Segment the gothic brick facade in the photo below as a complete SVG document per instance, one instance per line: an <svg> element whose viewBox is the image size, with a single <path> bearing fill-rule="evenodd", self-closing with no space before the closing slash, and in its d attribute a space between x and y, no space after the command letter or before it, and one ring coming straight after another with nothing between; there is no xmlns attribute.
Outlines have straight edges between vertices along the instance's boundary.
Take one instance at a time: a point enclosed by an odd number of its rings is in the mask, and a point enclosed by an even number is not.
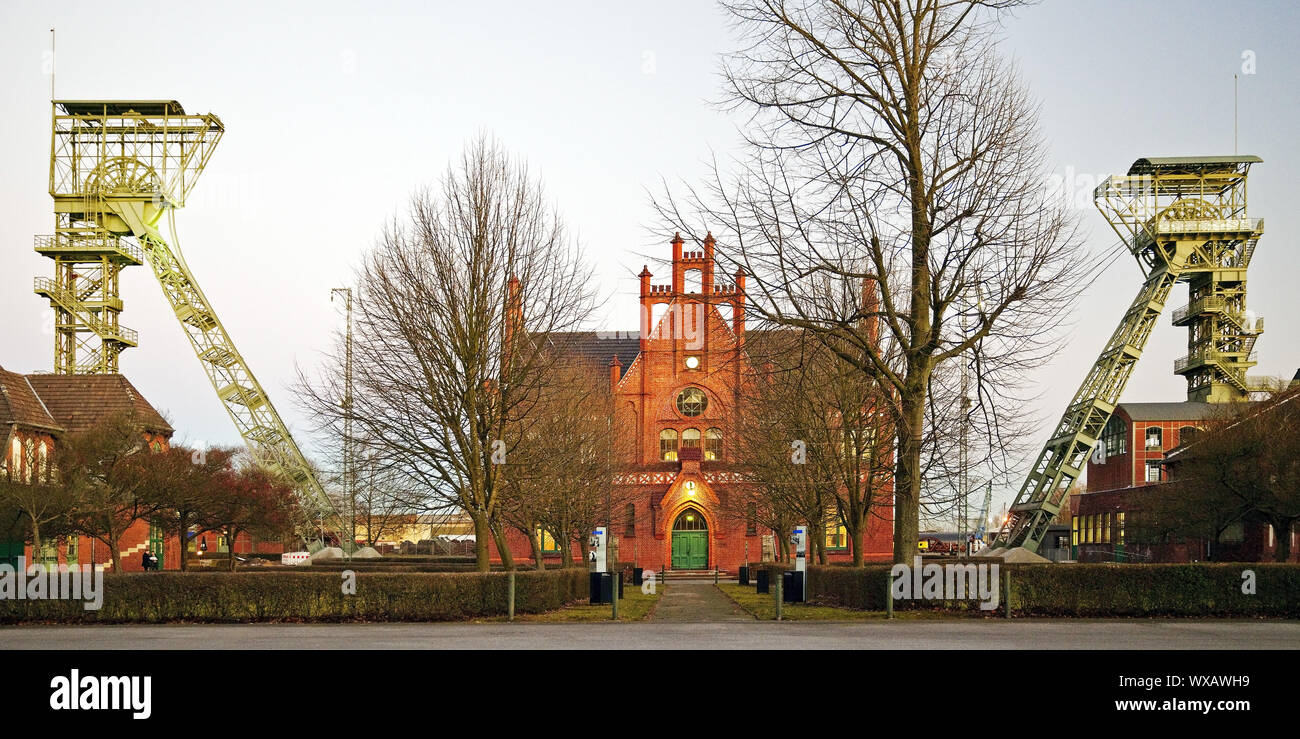
<svg viewBox="0 0 1300 739"><path fill-rule="evenodd" d="M608 367L615 407L615 426L632 436L616 446L623 451L622 467L614 477L619 504L611 519L619 562L633 562L644 569L718 569L733 572L744 562L761 560L765 530L736 510L746 484L744 470L735 460L736 413L754 379L746 350L745 275L740 271L725 281L716 273L713 236L706 237L700 251L686 251L680 234L672 242L672 272L668 284L654 284L648 266L640 274L641 324L637 333L590 334L572 337L582 353ZM892 555L892 519L887 516L875 519L863 541L866 559L888 561ZM853 559L842 532L831 531L828 558L833 562ZM526 538L513 533L508 538L512 555L523 561L532 556Z"/></svg>

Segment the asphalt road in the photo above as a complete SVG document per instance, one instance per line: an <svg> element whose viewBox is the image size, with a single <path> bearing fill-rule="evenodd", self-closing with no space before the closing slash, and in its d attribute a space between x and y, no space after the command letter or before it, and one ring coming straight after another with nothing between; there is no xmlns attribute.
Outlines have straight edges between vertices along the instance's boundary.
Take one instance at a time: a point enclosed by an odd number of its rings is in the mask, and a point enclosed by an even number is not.
<svg viewBox="0 0 1300 739"><path fill-rule="evenodd" d="M1021 619L989 621L903 621L860 623L795 622L516 624L345 624L30 626L0 628L0 650L23 649L94 650L107 649L677 649L689 644L692 649L1117 649L1300 649L1300 621L1245 621Z"/></svg>

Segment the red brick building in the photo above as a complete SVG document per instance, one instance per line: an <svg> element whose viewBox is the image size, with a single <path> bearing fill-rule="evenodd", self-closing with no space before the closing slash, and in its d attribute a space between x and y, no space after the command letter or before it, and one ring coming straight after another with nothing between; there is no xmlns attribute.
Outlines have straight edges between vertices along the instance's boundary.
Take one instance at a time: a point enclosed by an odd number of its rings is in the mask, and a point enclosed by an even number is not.
<svg viewBox="0 0 1300 739"><path fill-rule="evenodd" d="M0 369L0 425L5 428L4 456L0 463L0 477L30 485L48 480L53 474L54 447L63 436L87 430L117 414L127 414L141 433L141 443L157 452L168 448L174 431L167 421L122 374L67 375L63 374L19 374ZM29 562L41 561L50 564L98 564L111 567L111 555L104 545L89 537L72 535L43 543L42 551L33 553L31 543L15 538L0 542L0 560L12 561L21 555ZM129 527L119 543L122 568L127 571L142 571L142 552L150 548L165 568L178 567L180 541L156 522L141 520ZM226 544L219 535L199 535L189 546L194 553L207 544L209 556L226 552ZM236 553L249 551L253 545L242 539L236 543Z"/></svg>
<svg viewBox="0 0 1300 739"><path fill-rule="evenodd" d="M686 251L680 235L672 241L671 280L656 285L647 266L640 274L640 332L571 334L566 342L598 365L606 367L614 398L616 427L628 430L629 437L616 447L625 450L622 468L614 478L621 509L614 512L612 530L620 562L633 562L646 569L704 570L716 568L731 571L762 556L764 535L773 535L734 511L746 485L745 471L734 462L736 414L754 380L746 345L745 274L717 275L715 267L715 242L710 234L699 251ZM864 539L864 556L875 561L892 558L892 518L875 519ZM852 560L843 527L831 520L826 541L829 560ZM523 560L532 556L523 536L509 536L511 552Z"/></svg>
<svg viewBox="0 0 1300 739"><path fill-rule="evenodd" d="M1188 562L1208 560L1211 546L1217 561L1254 561L1271 559L1275 544L1271 530L1265 525L1245 521L1231 526L1216 543L1197 539L1157 544L1135 543L1130 532L1132 515L1141 510L1144 498L1156 486L1168 483L1172 471L1166 461L1211 419L1226 409L1221 405L1190 401L1159 403L1123 403L1117 406L1100 439L1104 454L1095 454L1088 466L1086 491L1072 497L1072 543L1078 561Z"/></svg>

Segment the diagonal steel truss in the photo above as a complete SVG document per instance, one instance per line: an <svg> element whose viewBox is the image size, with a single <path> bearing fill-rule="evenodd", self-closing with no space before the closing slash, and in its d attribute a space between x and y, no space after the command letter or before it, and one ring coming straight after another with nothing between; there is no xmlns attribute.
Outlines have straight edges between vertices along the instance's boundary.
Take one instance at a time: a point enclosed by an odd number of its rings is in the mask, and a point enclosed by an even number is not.
<svg viewBox="0 0 1300 739"><path fill-rule="evenodd" d="M1246 218L1246 177L1250 164L1260 161L1256 156L1193 159L1140 159L1126 176L1111 177L1094 192L1097 205L1143 269L1145 281L1099 357L1080 386L1028 474L1010 510L1009 517L991 548L1021 546L1033 551L1038 548L1108 422L1176 282L1188 281L1193 303L1174 313L1175 325L1189 325L1189 355L1175 363L1175 372L1187 375L1189 399L1217 402L1244 397L1259 386L1245 375L1253 360L1253 343L1262 330L1262 321L1245 318L1245 272L1263 228L1263 220Z"/></svg>
<svg viewBox="0 0 1300 739"><path fill-rule="evenodd" d="M37 238L36 251L55 260L55 278L36 278L35 291L49 300L55 313L55 371L63 373L117 373L119 352L138 343L136 333L117 324L123 304L117 291L118 274L123 268L148 262L213 387L256 462L294 485L305 519L298 522L305 539L318 521L343 533L343 521L267 395L238 350L180 253L156 229L164 214L170 221L204 168L225 128L215 114L187 115L176 101L55 101L52 131L50 190L55 202L56 234Z"/></svg>

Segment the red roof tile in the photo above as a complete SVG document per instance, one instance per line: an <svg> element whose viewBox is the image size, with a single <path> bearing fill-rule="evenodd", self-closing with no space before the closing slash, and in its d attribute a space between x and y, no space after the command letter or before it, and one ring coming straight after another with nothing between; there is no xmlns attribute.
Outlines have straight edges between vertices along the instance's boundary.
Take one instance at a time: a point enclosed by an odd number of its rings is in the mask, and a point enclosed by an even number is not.
<svg viewBox="0 0 1300 739"><path fill-rule="evenodd" d="M85 430L118 413L129 413L135 422L141 425L145 431L170 435L174 430L158 412L125 377L119 374L35 374L25 377L52 416L66 431L75 433Z"/></svg>
<svg viewBox="0 0 1300 739"><path fill-rule="evenodd" d="M24 376L0 368L0 425L6 426L15 425L58 432L62 429Z"/></svg>

